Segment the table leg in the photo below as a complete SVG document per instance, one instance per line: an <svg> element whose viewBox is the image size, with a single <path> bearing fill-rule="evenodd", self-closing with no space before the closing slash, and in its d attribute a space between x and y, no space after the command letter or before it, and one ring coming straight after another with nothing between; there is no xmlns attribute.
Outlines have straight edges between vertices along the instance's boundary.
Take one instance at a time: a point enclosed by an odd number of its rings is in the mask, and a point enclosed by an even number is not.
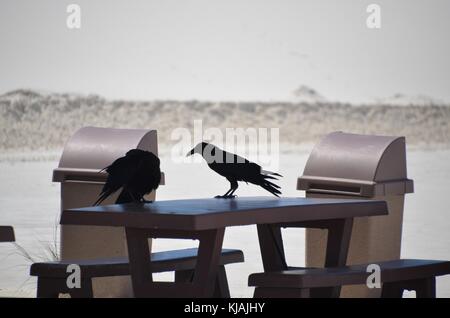
<svg viewBox="0 0 450 318"><path fill-rule="evenodd" d="M130 265L130 269L135 297L167 297L171 298L180 297L212 297L214 293L215 282L221 254L224 232L224 228L201 231L174 231L154 229L148 229L126 228L126 232ZM196 266L192 281L180 280L173 282L157 282L153 281L151 273L151 263L148 242L148 237L159 238L199 239L199 246Z"/></svg>
<svg viewBox="0 0 450 318"><path fill-rule="evenodd" d="M328 234L326 252L325 267L332 267L345 266L351 237L353 222L353 218L347 218L345 219L338 219L282 223L274 225L258 225L258 232L262 257L265 271L279 271L287 268L287 266L283 266L284 252L282 253L283 257L279 257L275 247L277 246L271 239L269 229L270 226L276 229L276 238L279 246L283 247L280 228L283 227L314 228L328 229ZM334 287L332 288L316 288L311 290L311 297L320 297L324 298L335 297L339 297L341 287Z"/></svg>
<svg viewBox="0 0 450 318"><path fill-rule="evenodd" d="M193 296L202 297L212 297L214 293L215 284L219 265L224 235L224 228L221 229L202 232L199 238L200 241L196 267L194 275L193 284L195 287Z"/></svg>
<svg viewBox="0 0 450 318"><path fill-rule="evenodd" d="M287 269L283 244L280 226L269 224L259 224L257 226L260 249L264 268L264 271L278 271Z"/></svg>
<svg viewBox="0 0 450 318"><path fill-rule="evenodd" d="M345 219L330 220L327 225L328 231L327 246L326 250L325 267L336 267L345 266L347 258L351 236L353 223L353 218L349 218ZM326 297L339 298L341 287L334 287L332 288L324 288L317 292L317 294L313 292L313 297Z"/></svg>
<svg viewBox="0 0 450 318"><path fill-rule="evenodd" d="M144 297L146 289L145 287L153 282L152 274L150 269L151 267L151 262L148 241L148 234L144 229L126 228L126 234L128 251L128 255L130 266L130 271L133 289L135 297Z"/></svg>
<svg viewBox="0 0 450 318"><path fill-rule="evenodd" d="M214 298L230 298L230 294L225 267L224 265L220 265L217 272L216 281L214 292ZM175 272L175 282L191 282L194 276L195 270L193 269L191 270L183 270Z"/></svg>
<svg viewBox="0 0 450 318"><path fill-rule="evenodd" d="M339 219L329 223L331 224L328 229L327 248L325 264L325 267L345 266L348 254L352 230L353 222L353 218L348 218L346 219Z"/></svg>

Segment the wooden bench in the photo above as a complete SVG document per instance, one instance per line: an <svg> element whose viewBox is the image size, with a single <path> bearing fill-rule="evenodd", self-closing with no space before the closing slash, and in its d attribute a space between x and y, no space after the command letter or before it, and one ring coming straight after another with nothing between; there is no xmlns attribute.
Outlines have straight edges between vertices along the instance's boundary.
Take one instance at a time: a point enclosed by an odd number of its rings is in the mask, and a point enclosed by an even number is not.
<svg viewBox="0 0 450 318"><path fill-rule="evenodd" d="M366 284L367 279L372 272L367 272L368 264L329 268L311 268L295 269L277 272L256 273L249 276L249 286L255 286L254 298L304 298L315 297L317 291L325 287L336 287L346 285L355 285ZM435 298L435 277L443 275L450 274L450 262L434 260L404 259L402 260L386 261L373 263L379 265L381 270L381 275L382 291L381 297L390 298L401 298L404 290L415 290L417 298Z"/></svg>
<svg viewBox="0 0 450 318"><path fill-rule="evenodd" d="M127 258L109 258L107 259L81 260L69 260L50 262L35 263L31 265L30 272L30 276L38 276L37 293L37 298L57 298L60 293L67 293L76 298L93 298L92 281L93 277L124 276L130 274L129 264ZM188 282L193 278L198 249L196 248L185 249L151 253L151 273L175 271L175 281L180 282ZM224 266L231 263L244 262L244 257L242 251L233 249L223 249L222 251L218 273L216 280L215 297L229 298L230 297L226 274ZM66 273L67 267L69 264L76 264L80 266L81 274L81 288L68 289L66 282L66 278L72 273Z"/></svg>

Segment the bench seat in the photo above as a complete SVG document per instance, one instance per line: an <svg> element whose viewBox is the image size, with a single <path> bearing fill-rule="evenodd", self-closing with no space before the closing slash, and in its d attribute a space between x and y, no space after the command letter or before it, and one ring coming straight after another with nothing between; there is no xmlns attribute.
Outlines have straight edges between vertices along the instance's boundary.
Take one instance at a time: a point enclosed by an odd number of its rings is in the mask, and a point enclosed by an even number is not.
<svg viewBox="0 0 450 318"><path fill-rule="evenodd" d="M35 263L30 266L30 276L38 276L38 286L37 297L58 297L59 293L69 293L73 297L92 297L92 278L97 277L122 276L130 275L128 258L109 258L77 260L66 260L60 261ZM151 255L152 265L150 271L153 273L175 271L175 279L185 279L192 276L195 268L198 248L190 248L188 249L173 250L153 253ZM229 297L229 293L224 266L228 264L243 262L244 260L243 252L235 249L223 249L220 260L218 277L216 283L219 294L216 296ZM81 276L83 280L82 289L70 290L66 287L66 278L70 275L66 271L68 264L76 264L80 266Z"/></svg>
<svg viewBox="0 0 450 318"><path fill-rule="evenodd" d="M257 273L249 275L249 286L255 286L255 297L309 297L311 289L329 287L337 287L345 285L354 285L365 284L371 272L367 272L368 264L348 266L331 268L311 268L295 269L276 272ZM416 290L418 296L431 297L435 296L435 291L434 278L438 276L450 274L450 261L410 259L400 259L402 260L385 261L372 263L380 266L381 283L383 284L382 297L394 297L401 296L403 290L408 289Z"/></svg>

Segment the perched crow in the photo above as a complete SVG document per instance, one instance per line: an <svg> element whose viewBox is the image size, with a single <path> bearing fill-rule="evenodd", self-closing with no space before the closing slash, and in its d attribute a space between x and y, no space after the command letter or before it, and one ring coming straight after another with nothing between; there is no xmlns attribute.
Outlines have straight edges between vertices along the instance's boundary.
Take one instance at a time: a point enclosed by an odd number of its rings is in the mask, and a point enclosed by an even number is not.
<svg viewBox="0 0 450 318"><path fill-rule="evenodd" d="M125 156L117 159L109 166L104 169L108 174L108 178L97 200L93 205L98 205L109 196L121 188L123 188L116 202L117 204L121 203L138 202L148 202L143 197L147 194L158 188L161 179L160 162L159 158L151 152L138 149L132 149L127 152Z"/></svg>
<svg viewBox="0 0 450 318"><path fill-rule="evenodd" d="M281 194L279 186L268 180L270 179L279 180L274 176L283 177L277 173L267 172L263 172L261 166L235 154L229 153L211 144L203 142L196 145L186 156L192 155L196 153L202 155L210 168L227 179L230 183L230 188L224 195L215 197L218 198L231 198L235 197L234 194L238 187L238 181L242 181L260 186L272 194L278 197Z"/></svg>

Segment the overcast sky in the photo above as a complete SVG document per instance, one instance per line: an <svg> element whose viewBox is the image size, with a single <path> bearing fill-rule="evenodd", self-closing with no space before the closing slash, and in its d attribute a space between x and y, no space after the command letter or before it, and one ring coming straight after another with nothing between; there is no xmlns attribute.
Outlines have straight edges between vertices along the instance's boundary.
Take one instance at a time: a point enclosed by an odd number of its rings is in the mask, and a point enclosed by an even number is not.
<svg viewBox="0 0 450 318"><path fill-rule="evenodd" d="M362 102L398 93L427 95L450 102L450 0L398 0L394 1L334 0L289 1L285 0L195 0L123 1L101 0L28 0L0 0L0 93L19 88L61 92L96 93L109 98L157 99L168 98L177 99L284 100L290 98L293 90L300 85L307 85L331 100ZM66 27L66 8L71 2L81 5L81 30L71 30ZM371 2L381 5L381 29L367 29L366 24L366 8Z"/></svg>

